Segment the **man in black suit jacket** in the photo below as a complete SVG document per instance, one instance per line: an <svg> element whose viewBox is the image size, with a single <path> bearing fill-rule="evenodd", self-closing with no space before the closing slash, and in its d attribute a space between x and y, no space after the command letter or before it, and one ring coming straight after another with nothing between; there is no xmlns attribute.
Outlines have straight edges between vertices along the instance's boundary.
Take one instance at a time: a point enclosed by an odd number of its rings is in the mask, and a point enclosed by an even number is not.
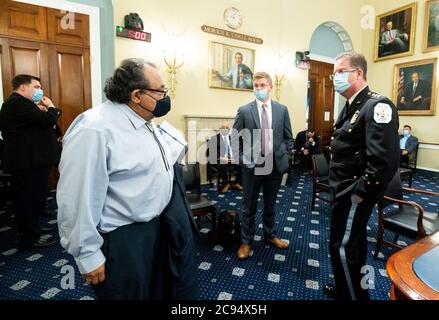
<svg viewBox="0 0 439 320"><path fill-rule="evenodd" d="M400 102L400 108L403 110L409 109L412 110L428 110L430 106L431 96L430 87L428 82L419 78L419 72L414 72L411 77L412 80L409 82L404 91L404 94Z"/></svg>
<svg viewBox="0 0 439 320"><path fill-rule="evenodd" d="M19 237L19 248L42 247L54 244L54 240L50 241L40 238L41 231L38 227L38 218L45 209L48 186L49 167L58 163L60 156L55 133L53 128L61 113L53 104L49 98L43 96L39 78L28 75L18 75L12 80L13 92L3 104L0 113L0 127L4 141L4 151L3 158L5 171L12 173L12 188L14 196L14 211Z"/></svg>
<svg viewBox="0 0 439 320"><path fill-rule="evenodd" d="M301 161L301 166L302 170L308 170L311 166L311 159L312 155L320 153L320 137L316 133L314 129L310 128L310 129L302 131L297 134L294 146L294 150L296 154L297 154Z"/></svg>
<svg viewBox="0 0 439 320"><path fill-rule="evenodd" d="M242 244L238 252L238 259L244 259L248 258L254 239L256 229L255 222L259 193L262 186L264 203L263 218L263 228L265 240L280 249L288 249L288 243L276 237L275 207L278 191L281 185L282 177L289 167L293 147L290 118L287 107L271 100L272 82L270 75L264 72L258 72L253 77L254 93L257 100L239 108L236 117L232 133L232 147L234 156L242 164L243 182L244 191L241 218L241 236Z"/></svg>
<svg viewBox="0 0 439 320"><path fill-rule="evenodd" d="M220 125L220 133L210 139L209 142L207 155L209 160L209 163L217 168L220 180L222 181L221 192L225 193L229 191L231 187L242 192L242 173L240 165L235 163L231 146L230 126L226 121ZM230 170L236 174L235 182L231 185L231 181L229 181L229 172Z"/></svg>

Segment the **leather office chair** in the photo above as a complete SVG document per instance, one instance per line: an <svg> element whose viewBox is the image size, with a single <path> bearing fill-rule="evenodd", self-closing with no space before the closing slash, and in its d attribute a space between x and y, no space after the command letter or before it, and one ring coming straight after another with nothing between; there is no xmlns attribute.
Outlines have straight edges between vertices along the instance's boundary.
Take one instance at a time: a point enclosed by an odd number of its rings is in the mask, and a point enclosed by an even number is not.
<svg viewBox="0 0 439 320"><path fill-rule="evenodd" d="M313 167L312 171L313 193L311 209L314 210L315 208L315 202L317 198L323 201L328 202L332 205L335 198L334 192L333 188L329 184L329 164L324 154L317 154L312 156L312 163ZM330 194L330 198L324 197L316 194L321 192L325 192Z"/></svg>
<svg viewBox="0 0 439 320"><path fill-rule="evenodd" d="M205 197L201 195L200 167L198 162L194 164L186 164L183 168L183 176L186 190L191 192L186 194L192 213L197 219L197 224L199 227L200 219L203 215L207 217L212 221L212 228L216 227L217 210L215 205L209 200Z"/></svg>

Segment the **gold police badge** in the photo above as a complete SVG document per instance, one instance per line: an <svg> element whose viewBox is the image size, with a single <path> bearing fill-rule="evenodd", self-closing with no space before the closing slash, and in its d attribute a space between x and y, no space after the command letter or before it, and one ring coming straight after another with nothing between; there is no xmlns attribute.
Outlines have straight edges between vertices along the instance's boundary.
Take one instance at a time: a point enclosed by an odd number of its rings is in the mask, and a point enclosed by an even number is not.
<svg viewBox="0 0 439 320"><path fill-rule="evenodd" d="M356 123L358 118L360 114L360 112L361 111L357 110L352 117L350 121L350 125L351 123L352 125Z"/></svg>

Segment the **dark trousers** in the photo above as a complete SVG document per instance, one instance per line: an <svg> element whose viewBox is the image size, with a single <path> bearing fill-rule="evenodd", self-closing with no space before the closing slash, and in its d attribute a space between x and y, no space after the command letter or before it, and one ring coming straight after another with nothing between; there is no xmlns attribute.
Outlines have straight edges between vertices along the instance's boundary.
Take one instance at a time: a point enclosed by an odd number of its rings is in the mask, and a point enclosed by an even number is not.
<svg viewBox="0 0 439 320"><path fill-rule="evenodd" d="M407 45L402 39L396 38L393 42L385 46L385 51L391 51L402 52L407 50Z"/></svg>
<svg viewBox="0 0 439 320"><path fill-rule="evenodd" d="M273 171L268 175L255 175L255 170L242 166L243 188L243 199L241 215L241 239L243 244L253 244L255 232L255 223L258 200L260 189L262 186L263 192L263 199L264 203L263 216L263 223L264 237L268 239L275 237L276 233L275 220L275 207L277 196L282 180L282 176L274 163Z"/></svg>
<svg viewBox="0 0 439 320"><path fill-rule="evenodd" d="M109 233L101 234L104 240L101 250L106 258L105 267L106 278L104 282L92 286L98 298L105 300L145 300L152 299L157 300L163 298L166 286L163 282L164 269L168 268L163 264L165 251L163 243L162 235L160 231L160 219L156 218L146 223L135 223L120 227Z"/></svg>
<svg viewBox="0 0 439 320"><path fill-rule="evenodd" d="M310 153L307 155L306 155L302 152L300 152L298 156L299 156L300 162L300 170L303 171L311 170L312 168L312 154Z"/></svg>
<svg viewBox="0 0 439 320"><path fill-rule="evenodd" d="M336 199L332 209L330 235L330 248L331 261L335 280L337 295L337 299L344 300L369 300L367 288L362 288L361 284L362 278L366 275L361 273L361 269L366 265L367 249L366 227L373 208L376 202L365 200L358 205L352 204L351 195Z"/></svg>
<svg viewBox="0 0 439 320"><path fill-rule="evenodd" d="M33 244L39 238L38 225L40 215L44 212L47 200L48 188L49 166L43 166L41 167L31 168L12 172L12 177L13 203L13 209L19 237L20 244L25 246Z"/></svg>
<svg viewBox="0 0 439 320"><path fill-rule="evenodd" d="M400 161L400 166L403 167L409 167L410 163L410 154L406 155L402 155L402 154L401 152Z"/></svg>
<svg viewBox="0 0 439 320"><path fill-rule="evenodd" d="M237 183L242 184L242 171L239 165L233 164L217 164L213 166L217 167L219 178L223 186L224 186L231 183L230 179L229 178L229 173L232 172L236 174L234 183Z"/></svg>

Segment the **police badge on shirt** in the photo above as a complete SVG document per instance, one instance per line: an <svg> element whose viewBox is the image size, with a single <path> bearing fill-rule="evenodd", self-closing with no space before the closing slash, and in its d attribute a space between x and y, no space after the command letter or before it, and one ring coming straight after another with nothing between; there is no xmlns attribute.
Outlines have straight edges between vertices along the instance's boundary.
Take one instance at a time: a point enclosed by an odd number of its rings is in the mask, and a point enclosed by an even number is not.
<svg viewBox="0 0 439 320"><path fill-rule="evenodd" d="M376 123L382 124L386 124L390 122L392 118L392 110L390 106L390 105L383 103L378 103L374 108L374 119Z"/></svg>

